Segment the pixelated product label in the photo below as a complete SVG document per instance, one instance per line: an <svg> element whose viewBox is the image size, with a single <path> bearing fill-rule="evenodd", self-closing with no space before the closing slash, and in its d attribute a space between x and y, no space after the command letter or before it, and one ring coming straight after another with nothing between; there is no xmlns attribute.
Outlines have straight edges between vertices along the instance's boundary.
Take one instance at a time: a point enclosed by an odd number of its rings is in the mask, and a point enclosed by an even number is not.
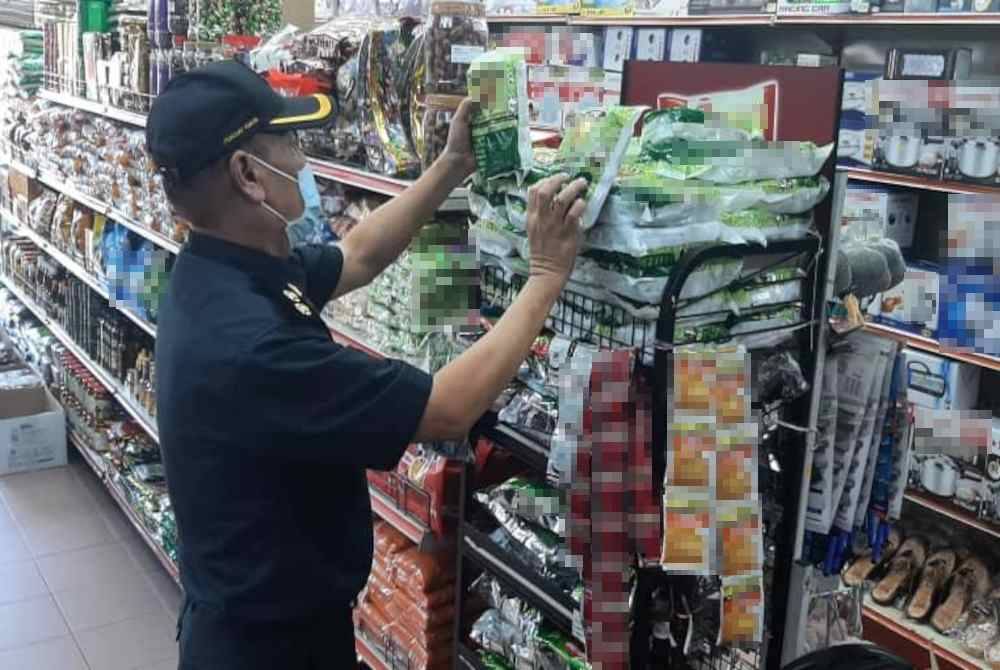
<svg viewBox="0 0 1000 670"><path fill-rule="evenodd" d="M485 51L484 46L470 45L462 45L456 44L451 46L451 63L456 63L467 64L471 63L474 59Z"/></svg>
<svg viewBox="0 0 1000 670"><path fill-rule="evenodd" d="M520 167L518 151L518 129L516 115L511 114L500 117L496 116L481 123L472 124L472 140L477 169L481 173L488 176L504 174Z"/></svg>
<svg viewBox="0 0 1000 670"><path fill-rule="evenodd" d="M692 96L667 92L660 93L657 98L657 109L667 109L678 107L690 107L702 110L709 116L722 121L725 125L743 130L753 136L772 141L777 135L779 85L777 81L767 81L743 89L718 91Z"/></svg>
<svg viewBox="0 0 1000 670"><path fill-rule="evenodd" d="M905 54L903 58L902 76L909 77L941 77L945 70L945 56L937 54Z"/></svg>

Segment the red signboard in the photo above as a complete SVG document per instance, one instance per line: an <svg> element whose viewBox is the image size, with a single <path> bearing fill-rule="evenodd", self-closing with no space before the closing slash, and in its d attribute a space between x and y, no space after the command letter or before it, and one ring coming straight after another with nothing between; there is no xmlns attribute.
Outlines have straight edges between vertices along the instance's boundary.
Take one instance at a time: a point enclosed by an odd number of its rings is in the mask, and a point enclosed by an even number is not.
<svg viewBox="0 0 1000 670"><path fill-rule="evenodd" d="M814 68L717 63L686 63L641 61L629 60L625 66L622 101L627 105L645 105L655 108L681 106L702 108L709 112L723 112L740 124L758 130L764 139L810 141L822 145L834 141L839 110L840 75L838 68Z"/></svg>

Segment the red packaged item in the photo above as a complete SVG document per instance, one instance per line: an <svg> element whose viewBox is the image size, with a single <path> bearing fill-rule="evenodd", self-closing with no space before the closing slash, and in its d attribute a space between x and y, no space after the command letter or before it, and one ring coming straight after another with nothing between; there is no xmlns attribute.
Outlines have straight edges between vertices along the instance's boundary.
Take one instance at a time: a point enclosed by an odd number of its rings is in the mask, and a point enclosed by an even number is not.
<svg viewBox="0 0 1000 670"><path fill-rule="evenodd" d="M386 605L385 611L393 621L399 622L412 632L426 631L449 625L453 622L455 612L452 604L430 609L421 606L411 599L402 591L396 591Z"/></svg>
<svg viewBox="0 0 1000 670"><path fill-rule="evenodd" d="M368 471L369 484L378 491L386 496L397 509L420 522L438 536L444 536L453 531L457 515L461 470L463 466L459 461L451 461L438 454L419 445L411 445L404 454L394 472Z"/></svg>
<svg viewBox="0 0 1000 670"><path fill-rule="evenodd" d="M660 518L661 508L660 501L654 492L652 469L652 445L651 438L652 416L652 403L651 390L642 381L641 376L636 375L633 392L634 404L634 420L630 421L632 428L632 444L629 457L632 490L631 494L632 504L629 514L631 539L634 545L634 551L639 555L649 559L657 559L659 552Z"/></svg>
<svg viewBox="0 0 1000 670"><path fill-rule="evenodd" d="M385 584L390 585L393 583L393 569L391 563L377 554L373 557L371 574L377 577Z"/></svg>
<svg viewBox="0 0 1000 670"><path fill-rule="evenodd" d="M390 613L394 592L389 582L388 582L373 572L367 584L366 600L371 602L385 612Z"/></svg>
<svg viewBox="0 0 1000 670"><path fill-rule="evenodd" d="M421 552L416 546L396 555L393 566L394 570L393 581L396 586L413 594L429 593L446 586L454 581L454 557L448 553L439 553Z"/></svg>
<svg viewBox="0 0 1000 670"><path fill-rule="evenodd" d="M377 641L382 640L389 626L390 621L386 614L370 601L366 600L361 603L354 611L354 619L357 630L369 640Z"/></svg>
<svg viewBox="0 0 1000 670"><path fill-rule="evenodd" d="M312 95L320 93L330 93L329 86L309 75L284 73L278 70L269 70L265 77L272 89L286 97L294 97Z"/></svg>
<svg viewBox="0 0 1000 670"><path fill-rule="evenodd" d="M591 425L591 513L590 566L589 575L585 575L585 593L590 595L590 607L585 607L586 621L590 628L589 661L605 670L627 670L629 657L629 616L620 606L629 599L628 569L632 558L629 550L630 528L627 521L630 489L626 481L629 465L629 451L632 446L630 427L634 417L632 373L634 366L633 353L628 350L602 351L595 356L590 383Z"/></svg>
<svg viewBox="0 0 1000 670"><path fill-rule="evenodd" d="M402 626L397 622L392 622L388 625L387 632L388 642L384 651L389 667L394 668L406 668L410 670L450 670L452 660L451 653L451 641L428 648L421 646L415 638Z"/></svg>
<svg viewBox="0 0 1000 670"><path fill-rule="evenodd" d="M406 550L414 546L412 542L389 524L381 521L376 521L373 527L374 543L374 554L389 559L392 555Z"/></svg>

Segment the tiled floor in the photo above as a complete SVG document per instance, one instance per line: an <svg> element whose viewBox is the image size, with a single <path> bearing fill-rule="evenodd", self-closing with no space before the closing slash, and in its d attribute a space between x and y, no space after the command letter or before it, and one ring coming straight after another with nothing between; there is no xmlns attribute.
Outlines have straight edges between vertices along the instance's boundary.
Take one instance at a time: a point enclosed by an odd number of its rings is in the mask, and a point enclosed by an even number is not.
<svg viewBox="0 0 1000 670"><path fill-rule="evenodd" d="M175 617L181 601L181 593L88 467L80 461L65 467L0 477L0 670L176 670Z"/></svg>

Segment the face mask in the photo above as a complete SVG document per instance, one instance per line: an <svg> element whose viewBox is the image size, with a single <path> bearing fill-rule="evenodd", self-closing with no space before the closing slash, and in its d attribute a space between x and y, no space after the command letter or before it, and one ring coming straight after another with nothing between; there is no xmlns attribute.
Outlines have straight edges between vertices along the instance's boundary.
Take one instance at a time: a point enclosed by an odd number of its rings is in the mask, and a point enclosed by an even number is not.
<svg viewBox="0 0 1000 670"><path fill-rule="evenodd" d="M295 177L250 154L256 161L273 172L298 185L299 191L303 204L303 210L301 214L293 219L289 220L266 202L260 203L266 210L286 224L286 230L291 246L297 246L315 241L320 241L322 232L326 225L326 218L323 214L320 197L314 174L308 165L304 166Z"/></svg>

